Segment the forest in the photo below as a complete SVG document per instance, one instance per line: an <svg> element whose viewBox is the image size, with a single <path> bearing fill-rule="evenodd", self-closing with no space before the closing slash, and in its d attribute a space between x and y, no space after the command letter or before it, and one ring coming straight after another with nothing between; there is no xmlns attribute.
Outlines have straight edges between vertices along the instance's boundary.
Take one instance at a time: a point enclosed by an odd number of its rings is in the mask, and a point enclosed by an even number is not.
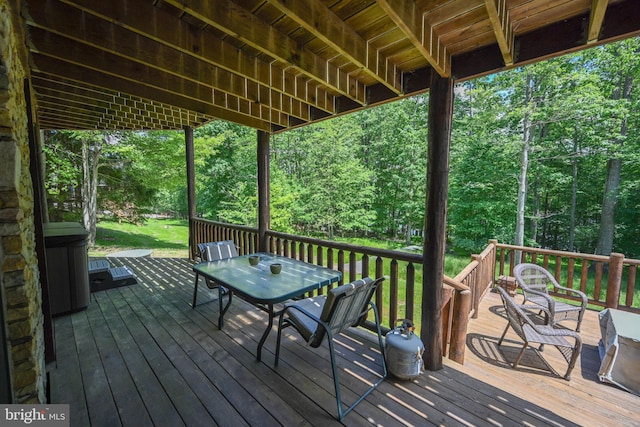
<svg viewBox="0 0 640 427"><path fill-rule="evenodd" d="M501 242L604 255L617 251L629 258L640 258L640 92L640 38L635 38L456 84L451 144L447 228L448 251L465 254L480 251L492 237ZM428 93L271 136L271 229L326 238L364 236L420 244L425 209ZM141 224L148 213L185 216L187 212L185 146L183 131L143 131L133 132L49 131L45 133L46 181L50 220L81 220L94 235L97 221L106 215ZM255 227L257 198L256 131L219 120L195 129L196 192L199 217Z"/></svg>

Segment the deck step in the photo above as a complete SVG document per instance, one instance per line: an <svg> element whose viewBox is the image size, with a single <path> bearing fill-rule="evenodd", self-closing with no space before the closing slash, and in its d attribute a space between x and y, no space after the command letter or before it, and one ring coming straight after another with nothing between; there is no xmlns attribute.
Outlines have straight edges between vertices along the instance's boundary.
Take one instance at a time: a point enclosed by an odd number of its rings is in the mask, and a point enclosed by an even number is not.
<svg viewBox="0 0 640 427"><path fill-rule="evenodd" d="M89 262L89 275L91 292L95 292L134 284L137 283L133 269L127 266L115 267L111 267L109 262L105 260L98 260Z"/></svg>

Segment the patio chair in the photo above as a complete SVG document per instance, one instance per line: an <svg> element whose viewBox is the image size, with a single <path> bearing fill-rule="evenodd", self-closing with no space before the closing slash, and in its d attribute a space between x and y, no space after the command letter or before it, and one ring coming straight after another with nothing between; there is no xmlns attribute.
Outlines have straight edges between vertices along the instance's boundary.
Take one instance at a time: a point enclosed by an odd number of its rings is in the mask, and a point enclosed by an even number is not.
<svg viewBox="0 0 640 427"><path fill-rule="evenodd" d="M560 286L556 280L550 272L544 268L535 264L525 263L521 263L514 268L514 275L518 284L523 292L524 300L523 304L530 303L544 312L548 323L555 324L568 320L578 322L574 331L579 332L581 324L587 305L588 300L586 295L582 292L578 290ZM549 295L549 285L552 285L554 290L561 290L578 297L581 301L579 306L558 301Z"/></svg>
<svg viewBox="0 0 640 427"><path fill-rule="evenodd" d="M213 261L231 258L238 256L237 250L235 244L232 240L227 240L223 241L211 242L197 244L201 260L204 261ZM219 286L217 283L209 279L205 279L205 283L209 289L215 289ZM194 292L192 307L196 306L197 293L198 289L198 282L196 282ZM221 287L219 295L221 296L228 293L228 289Z"/></svg>
<svg viewBox="0 0 640 427"><path fill-rule="evenodd" d="M510 326L514 331L524 342L524 344L512 366L513 370L517 367L524 354L525 351L532 343L554 345L560 352L568 363L568 367L563 379L570 380L570 375L580 354L582 343L581 337L577 332L558 326L552 324L540 325L533 322L524 306L517 304L513 298L511 298L505 290L501 288L497 288L501 296L508 320L508 324L498 342L498 346L501 345Z"/></svg>
<svg viewBox="0 0 640 427"><path fill-rule="evenodd" d="M373 280L367 277L335 288L329 291L327 296L320 296L297 301L286 305L279 318L277 342L275 360L275 366L278 367L282 330L290 325L305 339L310 346L316 348L321 345L326 334L328 342L338 411L338 419L342 420L351 410L375 389L387 377L387 370L384 355L382 335L377 308L371 300L372 296L384 277ZM350 327L361 325L366 318L369 310L373 311L376 325L378 342L382 364L382 373L380 378L348 408L343 409L334 345L334 339L337 335Z"/></svg>

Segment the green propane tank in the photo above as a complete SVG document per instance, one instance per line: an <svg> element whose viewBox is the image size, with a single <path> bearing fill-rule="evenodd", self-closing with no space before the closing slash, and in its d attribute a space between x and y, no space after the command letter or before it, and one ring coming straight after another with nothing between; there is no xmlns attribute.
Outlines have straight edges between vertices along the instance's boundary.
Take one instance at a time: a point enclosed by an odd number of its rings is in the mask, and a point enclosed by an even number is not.
<svg viewBox="0 0 640 427"><path fill-rule="evenodd" d="M425 349L424 345L418 336L413 333L415 329L412 321L408 319L404 319L401 325L388 332L385 338L385 356L387 367L390 373L399 379L408 380L415 378L423 371L423 364L422 355Z"/></svg>

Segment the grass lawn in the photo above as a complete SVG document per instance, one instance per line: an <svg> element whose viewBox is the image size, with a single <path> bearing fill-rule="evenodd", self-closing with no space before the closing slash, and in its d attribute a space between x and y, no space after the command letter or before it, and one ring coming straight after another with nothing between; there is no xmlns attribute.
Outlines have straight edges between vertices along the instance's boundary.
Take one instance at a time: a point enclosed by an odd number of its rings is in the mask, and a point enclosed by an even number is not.
<svg viewBox="0 0 640 427"><path fill-rule="evenodd" d="M188 258L188 224L187 220L167 219L148 219L144 225L138 226L131 224L108 220L101 220L98 224L96 236L96 245L89 250L89 257L103 257L110 253L132 249L152 249L152 257L177 258Z"/></svg>
<svg viewBox="0 0 640 427"><path fill-rule="evenodd" d="M171 219L149 219L145 224L141 226L109 220L101 220L98 224L95 247L89 250L89 257L103 257L110 253L132 249L152 249L152 257L188 258L188 224L187 220ZM366 238L339 238L335 240L357 245L388 249L400 249L405 245L401 242L382 241ZM470 257L458 257L448 254L445 260L445 274L453 277L469 263Z"/></svg>

